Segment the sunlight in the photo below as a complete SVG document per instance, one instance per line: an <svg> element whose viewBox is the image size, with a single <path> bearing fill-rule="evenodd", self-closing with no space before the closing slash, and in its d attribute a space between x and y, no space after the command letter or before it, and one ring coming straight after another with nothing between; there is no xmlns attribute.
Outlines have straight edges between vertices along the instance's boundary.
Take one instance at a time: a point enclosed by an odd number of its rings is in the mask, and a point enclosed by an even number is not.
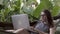
<svg viewBox="0 0 60 34"><path fill-rule="evenodd" d="M37 4L40 4L40 0L35 0L39 3Z"/></svg>

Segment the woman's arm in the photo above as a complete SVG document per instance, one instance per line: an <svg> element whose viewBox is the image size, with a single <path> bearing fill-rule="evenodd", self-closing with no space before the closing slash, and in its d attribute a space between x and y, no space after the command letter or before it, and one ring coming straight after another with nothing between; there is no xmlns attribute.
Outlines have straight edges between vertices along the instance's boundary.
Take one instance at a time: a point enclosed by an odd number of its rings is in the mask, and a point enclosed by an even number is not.
<svg viewBox="0 0 60 34"><path fill-rule="evenodd" d="M44 32L43 32L35 28L32 27L31 26L30 31L38 32L36 33L43 34L49 34Z"/></svg>
<svg viewBox="0 0 60 34"><path fill-rule="evenodd" d="M43 32L37 29L34 29L40 34L49 34L44 32Z"/></svg>
<svg viewBox="0 0 60 34"><path fill-rule="evenodd" d="M56 30L56 27L52 27L54 28L50 28L50 34L55 34Z"/></svg>

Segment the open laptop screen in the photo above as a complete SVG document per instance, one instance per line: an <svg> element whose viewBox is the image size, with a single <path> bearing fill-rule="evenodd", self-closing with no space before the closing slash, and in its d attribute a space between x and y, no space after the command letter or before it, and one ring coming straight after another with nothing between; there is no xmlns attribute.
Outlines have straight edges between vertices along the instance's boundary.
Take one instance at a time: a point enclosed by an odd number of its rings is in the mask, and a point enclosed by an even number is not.
<svg viewBox="0 0 60 34"><path fill-rule="evenodd" d="M27 14L22 14L18 15L14 15L12 16L12 20L14 28L14 29L18 29L23 28L28 29L30 26L28 16Z"/></svg>

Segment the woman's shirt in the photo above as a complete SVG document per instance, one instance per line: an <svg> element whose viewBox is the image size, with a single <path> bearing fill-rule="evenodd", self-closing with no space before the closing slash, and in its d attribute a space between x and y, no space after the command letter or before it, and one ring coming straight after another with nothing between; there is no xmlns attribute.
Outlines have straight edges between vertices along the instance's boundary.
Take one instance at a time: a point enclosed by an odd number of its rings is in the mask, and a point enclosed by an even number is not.
<svg viewBox="0 0 60 34"><path fill-rule="evenodd" d="M37 26L36 24L35 28L43 32L48 33L49 33L49 29L48 25L43 23L44 22L38 21Z"/></svg>

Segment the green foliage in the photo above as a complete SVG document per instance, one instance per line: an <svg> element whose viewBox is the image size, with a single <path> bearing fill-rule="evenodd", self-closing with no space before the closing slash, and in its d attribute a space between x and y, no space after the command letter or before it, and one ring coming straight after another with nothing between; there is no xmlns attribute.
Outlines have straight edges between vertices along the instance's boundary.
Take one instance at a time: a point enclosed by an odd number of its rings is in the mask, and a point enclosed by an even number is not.
<svg viewBox="0 0 60 34"><path fill-rule="evenodd" d="M51 13L52 13L52 16L57 16L60 12L60 0L53 0L54 5L53 3L54 6Z"/></svg>
<svg viewBox="0 0 60 34"><path fill-rule="evenodd" d="M52 13L52 16L56 16L60 13L59 12L60 7L58 6L54 6L51 13Z"/></svg>
<svg viewBox="0 0 60 34"><path fill-rule="evenodd" d="M3 1L4 9L1 9L0 12L0 22L11 22L11 15L18 14L20 14L20 7L21 5L20 0L15 0L9 1L11 0L5 0L7 1Z"/></svg>
<svg viewBox="0 0 60 34"><path fill-rule="evenodd" d="M35 16L37 19L39 17L42 10L45 9L51 10L53 7L52 3L48 0L42 0L41 2L35 10L34 9L33 16Z"/></svg>
<svg viewBox="0 0 60 34"><path fill-rule="evenodd" d="M5 0L7 1L3 1L4 8L0 10L0 22L11 22L11 15L14 15L24 13L28 14L30 20L32 21L36 19L39 19L41 11L45 9L51 10L52 16L55 16L59 14L60 6L58 6L59 3L55 0L52 2L48 0L41 0L39 6L38 3L37 4L36 0L26 0L28 1L22 0L15 0L9 1L11 0ZM35 10L32 6L32 4L35 4L36 9ZM23 2L24 4L21 8L21 4ZM54 4L53 5L53 3L54 3Z"/></svg>

